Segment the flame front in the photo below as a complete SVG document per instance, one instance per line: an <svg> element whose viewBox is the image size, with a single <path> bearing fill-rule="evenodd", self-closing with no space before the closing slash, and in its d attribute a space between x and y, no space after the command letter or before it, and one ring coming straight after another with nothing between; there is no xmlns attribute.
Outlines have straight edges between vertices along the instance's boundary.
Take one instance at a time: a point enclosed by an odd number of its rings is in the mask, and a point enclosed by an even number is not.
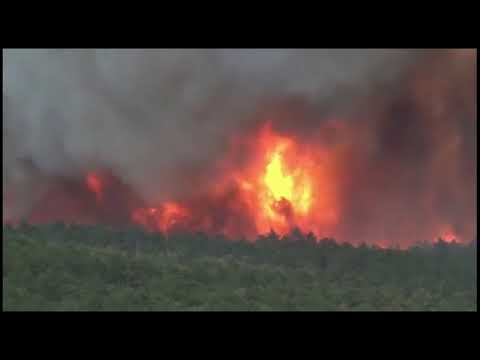
<svg viewBox="0 0 480 360"><path fill-rule="evenodd" d="M321 153L313 153L300 146L292 139L275 133L267 124L257 133L256 140L248 145L247 149L234 147L224 160L228 164L235 163L231 156L236 150L240 151L244 150L256 155L247 164L232 171L226 171L203 197L195 203L187 201L181 202L169 201L154 207L137 209L132 212L132 220L148 229L166 232L173 227L181 227L191 230L211 232L220 232L232 237L245 236L252 238L259 234L268 232L272 230L281 235L285 235L295 227L321 235L337 222L333 179L327 176L328 172L326 168L320 168L313 166Z"/></svg>
<svg viewBox="0 0 480 360"><path fill-rule="evenodd" d="M63 188L56 188L56 193L48 193L46 197L55 198L54 209L44 206L41 210L30 215L30 221L36 222L63 219L69 222L87 223L104 222L124 225L128 220L150 231L166 233L179 230L191 232L199 231L211 234L223 234L231 238L245 238L253 240L259 235L273 231L282 237L297 228L304 233L312 232L317 238L334 237L344 228L350 231L348 225L343 224L345 197L341 187L345 179L341 164L347 164L342 157L345 147L328 147L319 143L310 143L276 132L268 124L254 132L234 139L229 150L219 160L218 170L212 174L215 181L208 184L199 182L197 191L180 199L173 197L158 203L147 203L128 187L107 172L89 172L80 184L73 183ZM429 231L429 238L434 242L440 237L446 242L462 241L461 233L447 223L440 223ZM388 247L391 239L380 232L370 240L379 246ZM81 195L73 198L67 196L73 192Z"/></svg>
<svg viewBox="0 0 480 360"><path fill-rule="evenodd" d="M306 214L310 207L312 199L311 187L309 179L301 167L297 168L292 172L288 170L284 162L284 157L283 153L287 147L284 142L276 147L266 168L265 175L263 179L267 187L268 193L273 200L265 203L265 207L271 212L275 208L275 204L282 201L288 201L296 212Z"/></svg>
<svg viewBox="0 0 480 360"><path fill-rule="evenodd" d="M279 146L276 150L272 155L271 160L268 164L266 168L266 173L264 177L264 181L274 199L277 201L281 200L283 198L291 201L293 197L293 193L294 181L292 175L286 175L284 169L282 150Z"/></svg>
<svg viewBox="0 0 480 360"><path fill-rule="evenodd" d="M300 162L295 168L290 168L286 163L285 156L293 145L293 143L287 139L277 139L273 144L273 151L267 154L267 162L261 184L265 187L264 191L260 193L260 200L262 208L270 221L271 228L283 232L295 225L295 216L307 215L311 205L312 199L312 193L311 182L308 175Z"/></svg>

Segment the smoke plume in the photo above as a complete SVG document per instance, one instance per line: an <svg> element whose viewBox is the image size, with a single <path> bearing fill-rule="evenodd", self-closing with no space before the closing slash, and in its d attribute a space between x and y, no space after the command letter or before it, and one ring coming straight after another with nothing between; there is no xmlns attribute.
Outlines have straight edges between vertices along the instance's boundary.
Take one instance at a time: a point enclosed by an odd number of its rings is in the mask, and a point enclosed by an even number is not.
<svg viewBox="0 0 480 360"><path fill-rule="evenodd" d="M233 139L240 136L253 141L258 130L268 121L277 131L307 146L319 146L326 149L335 184L335 200L340 218L329 231L340 240L397 243L429 240L444 233L454 233L457 238L471 240L476 234L476 52L471 50L252 50L3 50L3 173L4 221L31 216L40 207L70 208L59 200L72 201L93 221L126 211L117 221L127 220L129 207L154 204L173 199L224 214L220 223L236 221L236 228L249 228L249 219L237 216L242 207L236 200L234 191L209 204L208 191L226 172L248 163L257 154L246 151L225 160ZM101 213L87 204L88 193L80 196L84 177L93 170L108 174L113 203ZM227 209L236 209L232 218L226 219ZM54 202L46 200L52 190L56 193Z"/></svg>

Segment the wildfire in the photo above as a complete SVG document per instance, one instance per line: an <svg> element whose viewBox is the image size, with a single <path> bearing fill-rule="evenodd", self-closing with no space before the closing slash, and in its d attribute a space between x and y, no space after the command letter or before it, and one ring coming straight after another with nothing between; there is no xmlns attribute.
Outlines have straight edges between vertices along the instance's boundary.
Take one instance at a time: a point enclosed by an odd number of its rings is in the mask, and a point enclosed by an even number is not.
<svg viewBox="0 0 480 360"><path fill-rule="evenodd" d="M440 238L441 239L444 241L449 243L454 242L459 240L459 236L450 228L449 228L447 229L446 229L441 233ZM437 240L439 239L434 239Z"/></svg>
<svg viewBox="0 0 480 360"><path fill-rule="evenodd" d="M264 136L267 138L265 153L265 162L261 168L260 180L255 192L257 196L258 203L265 221L262 221L261 216L257 221L258 226L262 232L272 229L280 233L284 233L292 229L296 225L296 219L307 216L311 207L313 199L312 188L312 183L310 175L305 167L307 161L292 155L295 149L295 144L293 140L276 135L268 128ZM287 159L290 159L293 166L289 166Z"/></svg>
<svg viewBox="0 0 480 360"><path fill-rule="evenodd" d="M271 157L270 161L266 167L264 181L269 193L273 199L273 202L267 204L267 209L271 209L275 204L284 200L289 202L295 211L306 214L310 207L312 198L311 187L308 177L304 173L303 168L297 168L294 172L289 172L286 168L283 157L283 153L288 145L283 143L278 145Z"/></svg>
<svg viewBox="0 0 480 360"><path fill-rule="evenodd" d="M138 224L144 226L147 230L167 232L178 223L182 221L187 216L188 212L178 204L173 202L167 202L159 207L139 208L133 210L131 216L133 221Z"/></svg>
<svg viewBox="0 0 480 360"><path fill-rule="evenodd" d="M257 133L257 140L245 150L260 155L242 167L225 173L205 197L194 205L187 202L181 203L170 201L154 207L135 209L132 213L132 220L148 229L165 232L174 227L182 226L190 230L211 231L219 231L229 236L257 235L272 230L283 235L297 227L306 231L313 230L311 227L329 225L335 223L335 205L331 194L323 193L323 199L316 199L315 181L324 181L323 187L327 192L331 187L332 181L315 172L312 164L315 160L311 153L303 152L294 140L277 134L267 125ZM235 198L225 201L233 186ZM233 161L228 155L226 161ZM216 213L210 215L209 211Z"/></svg>
<svg viewBox="0 0 480 360"><path fill-rule="evenodd" d="M103 184L101 179L99 175L93 172L91 172L87 175L86 179L86 183L88 188L95 194L97 201L101 201L102 200L102 196Z"/></svg>
<svg viewBox="0 0 480 360"><path fill-rule="evenodd" d="M318 239L325 237L335 237L342 225L340 219L342 199L337 184L341 176L336 172L342 147L339 155L331 148L326 149L320 144L309 144L277 132L267 125L249 136L239 136L220 160L224 167L220 166L212 186L199 183L197 195L180 199L171 198L167 201L155 204L146 204L139 194L108 172L89 172L83 181L79 183L65 184L63 188L53 188L47 197L55 199L51 207L45 206L30 215L30 221L41 222L63 219L68 222L89 223L102 222L119 225L130 222L138 225L149 231L165 233L178 230L201 231L210 234L221 233L231 238L245 238L253 240L259 235L273 231L282 237L296 228L305 233L313 232ZM446 242L463 240L450 226L440 226L429 233L432 239L437 234ZM391 239L381 237L370 240L383 249L389 247ZM85 191L95 196L85 196ZM69 197L71 193L79 196Z"/></svg>

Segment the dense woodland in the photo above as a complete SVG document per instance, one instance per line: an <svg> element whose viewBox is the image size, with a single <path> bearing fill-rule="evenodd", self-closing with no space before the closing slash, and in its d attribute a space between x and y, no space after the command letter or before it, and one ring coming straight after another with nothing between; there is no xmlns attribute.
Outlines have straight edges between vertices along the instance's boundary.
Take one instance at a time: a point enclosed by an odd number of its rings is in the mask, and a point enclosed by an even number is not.
<svg viewBox="0 0 480 360"><path fill-rule="evenodd" d="M236 241L203 234L172 234L167 237L157 233L148 233L136 228L117 230L99 226L79 226L58 224L37 226L24 224L15 228L3 226L3 309L8 311L27 310L264 310L456 310L477 311L477 252L476 241L466 245L450 244L440 241L432 245L420 244L407 250L384 249L365 245L356 247L337 243L332 239L317 240L313 235L304 235L297 231L281 239L274 233L259 237L256 242Z"/></svg>

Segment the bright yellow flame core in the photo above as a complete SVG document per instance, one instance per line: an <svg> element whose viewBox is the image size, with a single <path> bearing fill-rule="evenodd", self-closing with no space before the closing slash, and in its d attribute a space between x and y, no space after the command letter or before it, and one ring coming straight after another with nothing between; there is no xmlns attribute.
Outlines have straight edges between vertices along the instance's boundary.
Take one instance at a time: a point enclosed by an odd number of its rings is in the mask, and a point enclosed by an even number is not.
<svg viewBox="0 0 480 360"><path fill-rule="evenodd" d="M290 175L285 175L283 170L282 155L280 152L275 152L272 157L270 163L266 166L265 183L276 201L282 198L289 200L291 200L293 196L293 177Z"/></svg>
<svg viewBox="0 0 480 360"><path fill-rule="evenodd" d="M268 190L270 199L269 203L265 205L270 215L273 215L271 210L273 203L284 199L289 201L296 214L306 214L311 206L312 198L312 191L311 184L303 168L297 168L292 171L287 168L284 159L284 153L288 146L288 143L282 143L276 147L275 151L271 154L270 159L266 167L265 173L263 180Z"/></svg>

